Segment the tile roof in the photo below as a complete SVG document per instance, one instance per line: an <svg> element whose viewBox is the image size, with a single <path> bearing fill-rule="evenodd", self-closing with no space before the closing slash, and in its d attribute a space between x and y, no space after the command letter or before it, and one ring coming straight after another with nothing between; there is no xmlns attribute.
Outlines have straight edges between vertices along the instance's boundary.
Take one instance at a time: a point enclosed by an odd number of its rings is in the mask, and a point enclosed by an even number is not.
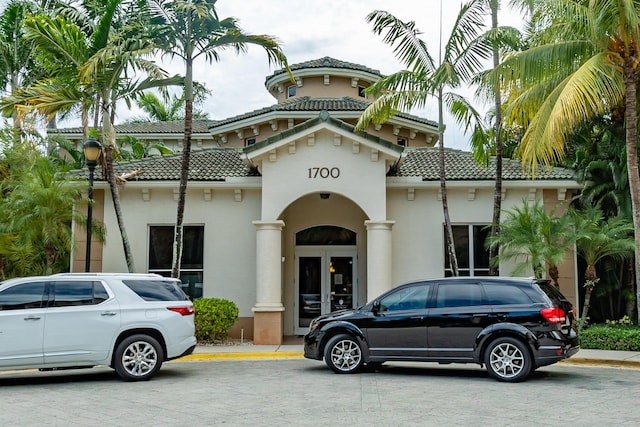
<svg viewBox="0 0 640 427"><path fill-rule="evenodd" d="M473 157L472 153L451 149L445 149L445 169L446 179L451 181L478 180L495 180L495 158L491 158L487 166L480 165ZM439 161L437 148L411 148L406 150L406 157L399 166L394 176L409 177L421 176L424 181L439 181ZM536 171L535 180L575 180L573 170L554 167L541 167ZM503 161L503 180L530 180L532 176L524 171L520 161L506 158Z"/></svg>
<svg viewBox="0 0 640 427"><path fill-rule="evenodd" d="M346 69L367 72L378 76L383 77L379 70L373 69L360 64L342 61L328 56L325 57L290 65L290 70L293 71L302 69L319 68L327 68ZM278 75L284 74L287 70L281 69L276 71L271 75L266 77L265 81L267 81Z"/></svg>
<svg viewBox="0 0 640 427"><path fill-rule="evenodd" d="M330 123L334 126L345 129L353 134L355 127L339 119L337 119L331 116L328 111L323 110L319 112L318 116L277 134L258 143L247 147L243 150L248 153L267 146L304 130L312 127L322 122L326 122ZM400 146L378 137L365 132L360 132L359 136L363 137L371 141L398 152L402 152L403 148Z"/></svg>
<svg viewBox="0 0 640 427"><path fill-rule="evenodd" d="M213 148L205 150L192 151L191 155L189 181L223 181L231 177L240 177L259 176L257 172L249 167L241 158L242 149L232 148ZM116 163L115 168L116 175L120 175L140 169L144 172L128 181L180 181L181 161L182 157L181 153L163 156L156 156L132 161ZM87 169L73 171L72 174L77 177L87 179L89 174ZM95 174L95 181L102 181L101 167L97 167Z"/></svg>
<svg viewBox="0 0 640 427"><path fill-rule="evenodd" d="M247 165L241 158L243 151L252 151L254 146L243 149L231 148L214 148L193 151L191 157L190 181L223 181L231 177L242 177L259 176L258 172ZM180 175L181 153L171 155L152 157L133 161L117 163L115 167L116 174L119 175L141 169L143 173L129 181L179 181ZM495 159L491 160L488 166L484 167L476 162L471 153L458 150L447 149L445 154L447 181L486 181L495 179ZM395 172L389 176L408 177L421 177L423 181L439 181L439 171L438 154L436 148L405 149L406 156ZM531 176L524 172L520 162L516 160L504 159L503 166L503 177L504 181L530 180ZM573 170L559 168L546 168L540 167L536 175L535 180L574 180ZM72 175L79 178L88 179L88 170L73 170ZM102 175L99 166L95 174L95 181L102 181Z"/></svg>
<svg viewBox="0 0 640 427"><path fill-rule="evenodd" d="M216 127L225 125L242 120L262 115L280 111L284 112L303 111L318 112L323 110L330 111L338 111L343 112L348 111L363 112L371 103L348 97L334 98L314 98L307 96L303 97L295 98L285 102L256 110L236 116L217 121L211 124L210 129L214 133ZM405 113L397 113L395 116L407 119L427 125L437 127L436 122Z"/></svg>
<svg viewBox="0 0 640 427"><path fill-rule="evenodd" d="M152 122L126 123L115 125L114 128L118 134L159 134L163 133L170 134L184 134L184 121L166 121L164 122ZM217 122L213 120L193 120L193 133L209 133L209 127ZM49 134L77 134L83 131L81 127L74 128L46 129Z"/></svg>

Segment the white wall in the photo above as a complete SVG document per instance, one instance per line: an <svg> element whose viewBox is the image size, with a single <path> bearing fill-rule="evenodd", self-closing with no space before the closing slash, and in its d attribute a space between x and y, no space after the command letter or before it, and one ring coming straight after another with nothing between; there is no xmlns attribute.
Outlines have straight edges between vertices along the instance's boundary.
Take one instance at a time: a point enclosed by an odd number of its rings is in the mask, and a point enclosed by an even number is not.
<svg viewBox="0 0 640 427"><path fill-rule="evenodd" d="M211 200L205 200L203 188L188 188L184 220L185 225L205 225L204 259L204 296L228 299L237 304L240 310L240 317L253 316L251 309L255 301L256 231L252 221L258 219L260 214L260 190L242 190L242 200L238 202L233 189L211 189ZM137 272L146 272L148 267L148 225L175 225L177 204L174 198L173 189L149 189L149 201L143 201L142 188L138 185L127 184L121 192L121 203L127 231L134 256ZM127 271L122 244L110 196L107 191L105 215L105 223L108 233L104 249L103 270L110 272Z"/></svg>

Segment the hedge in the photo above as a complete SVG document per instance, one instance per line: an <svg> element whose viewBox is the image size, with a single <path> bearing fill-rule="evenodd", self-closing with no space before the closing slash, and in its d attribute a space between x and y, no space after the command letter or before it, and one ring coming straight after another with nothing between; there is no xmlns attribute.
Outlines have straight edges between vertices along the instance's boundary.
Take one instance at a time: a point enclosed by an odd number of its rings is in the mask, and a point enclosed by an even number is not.
<svg viewBox="0 0 640 427"><path fill-rule="evenodd" d="M640 351L640 327L623 325L592 325L582 331L580 336L581 348L588 349L611 350L636 351Z"/></svg>
<svg viewBox="0 0 640 427"><path fill-rule="evenodd" d="M228 332L237 321L239 314L239 309L232 301L216 298L203 298L194 300L196 337L199 342L211 343L224 340L228 337Z"/></svg>

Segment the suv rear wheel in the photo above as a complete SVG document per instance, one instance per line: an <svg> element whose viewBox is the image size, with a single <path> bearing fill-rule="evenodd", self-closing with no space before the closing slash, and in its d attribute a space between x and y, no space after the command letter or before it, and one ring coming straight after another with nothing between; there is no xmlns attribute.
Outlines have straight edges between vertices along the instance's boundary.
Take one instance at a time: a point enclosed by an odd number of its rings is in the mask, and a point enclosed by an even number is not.
<svg viewBox="0 0 640 427"><path fill-rule="evenodd" d="M516 382L524 380L532 369L532 359L530 354L524 343L516 338L508 337L501 337L490 343L485 354L485 364L488 372L491 376L499 381L508 382Z"/></svg>
<svg viewBox="0 0 640 427"><path fill-rule="evenodd" d="M162 348L156 339L146 335L134 335L125 339L117 346L114 361L114 369L121 378L127 381L142 381L147 380L154 376L159 370L162 364L164 357Z"/></svg>
<svg viewBox="0 0 640 427"><path fill-rule="evenodd" d="M344 374L345 373L353 373L359 370L363 365L362 349L359 343L353 336L346 334L338 334L329 340L325 348L324 359L328 367L336 373Z"/></svg>

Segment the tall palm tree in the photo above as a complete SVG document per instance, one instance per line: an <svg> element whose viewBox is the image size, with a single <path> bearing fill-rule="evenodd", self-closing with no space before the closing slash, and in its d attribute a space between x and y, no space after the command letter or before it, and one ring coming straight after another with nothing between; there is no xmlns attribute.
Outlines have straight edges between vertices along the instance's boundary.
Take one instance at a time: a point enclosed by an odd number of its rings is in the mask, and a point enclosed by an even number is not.
<svg viewBox="0 0 640 427"><path fill-rule="evenodd" d="M639 78L640 2L625 0L539 0L534 7L531 28L535 30L531 40L531 48L515 54L503 62L496 71L496 77L501 80L509 94L508 116L510 120L519 122L526 127L520 150L524 162L534 173L539 163L548 164L564 156L568 137L579 124L617 109L624 111L627 170L632 203L635 247L636 304L640 314L640 192L637 144L637 87Z"/></svg>
<svg viewBox="0 0 640 427"><path fill-rule="evenodd" d="M482 61L490 56L491 48L481 36L484 25L486 0L472 0L462 6L447 42L440 46L437 62L433 57L426 43L420 38L414 22L405 22L385 11L374 11L367 16L367 22L373 22L373 32L379 35L384 34L384 42L394 47L395 56L405 65L406 69L380 79L366 90L377 99L363 112L356 126L356 130L364 130L372 123L383 123L392 115L400 111L423 107L434 96L438 104L438 124L440 184L446 236L446 246L452 272L454 276L458 275L458 266L448 206L446 186L444 136L444 106L446 105L458 122L464 123L468 130L472 122L481 123L480 116L462 96L444 90L459 88L463 82L470 82L474 72L482 68Z"/></svg>
<svg viewBox="0 0 640 427"><path fill-rule="evenodd" d="M113 168L113 151L117 148L113 123L117 101L130 99L144 90L179 83L180 79L167 77L165 72L145 57L153 52L149 32L152 28L148 23L143 2L134 0L97 0L79 4L77 8L67 7L63 13L53 16L44 14L33 16L25 21L25 31L28 38L35 44L39 55L52 77L39 84L23 90L16 96L5 99L0 106L6 109L15 108L22 113L34 110L49 117L79 105L82 113L84 130L87 134L89 111L94 110L94 127L101 126L101 135L105 152L103 169L109 185L124 250L128 271L135 272L135 265L133 255L126 231L115 174Z"/></svg>
<svg viewBox="0 0 640 427"><path fill-rule="evenodd" d="M171 57L178 57L184 61L185 67L184 95L185 103L185 123L182 153L181 173L173 255L172 276L179 277L182 253L183 226L184 212L190 160L194 93L193 88L193 71L194 61L203 56L209 62L218 61L222 50L232 50L239 54L247 51L249 45L255 45L263 48L267 54L269 63L284 66L289 70L286 58L278 43L273 37L265 35L254 35L246 33L238 26L238 22L233 18L220 19L215 8L216 0L148 0L155 17L162 23L156 41L161 50Z"/></svg>
<svg viewBox="0 0 640 427"><path fill-rule="evenodd" d="M597 263L606 257L622 261L633 254L635 247L634 240L630 237L633 230L633 224L627 219L620 217L613 217L606 220L601 209L596 206L589 206L583 211L571 211L577 236L576 243L578 251L584 259L587 265L585 273L585 295L581 317L578 327L578 333L586 323L590 306L592 292L599 280L596 268Z"/></svg>
<svg viewBox="0 0 640 427"><path fill-rule="evenodd" d="M21 88L29 85L41 76L41 69L35 66L32 44L24 37L23 24L27 16L36 10L36 4L30 1L20 0L12 0L6 6L0 15L0 92L7 90L11 94L15 93ZM17 115L13 113L14 127L17 131L22 127Z"/></svg>

